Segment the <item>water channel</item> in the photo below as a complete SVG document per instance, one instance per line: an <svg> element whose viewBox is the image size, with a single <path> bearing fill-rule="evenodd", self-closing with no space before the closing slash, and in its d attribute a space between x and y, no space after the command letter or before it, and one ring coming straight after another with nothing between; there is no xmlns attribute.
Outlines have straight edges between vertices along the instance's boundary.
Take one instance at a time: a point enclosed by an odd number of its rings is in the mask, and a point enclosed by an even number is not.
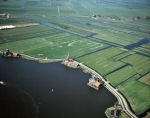
<svg viewBox="0 0 150 118"><path fill-rule="evenodd" d="M106 118L105 111L107 108L113 106L117 100L114 95L110 93L107 89L103 87L98 91L94 89L87 86L88 80L91 76L91 75L83 73L81 69L72 69L65 66L60 63L62 62L58 62L47 64L42 64L36 61L32 61L26 60L19 58L6 58L0 57L0 77L1 81L8 83L12 85L15 85L20 88L20 90L25 92L33 98L38 108L38 115L37 113L38 118ZM2 97L1 95L0 101L2 103ZM0 90L2 96L4 93ZM12 93L7 92L5 95ZM10 97L8 101L11 101L11 97ZM6 108L9 107L8 102ZM5 85L0 85L1 87ZM3 110L2 110L4 112L8 112ZM8 88L11 89L11 87Z"/></svg>

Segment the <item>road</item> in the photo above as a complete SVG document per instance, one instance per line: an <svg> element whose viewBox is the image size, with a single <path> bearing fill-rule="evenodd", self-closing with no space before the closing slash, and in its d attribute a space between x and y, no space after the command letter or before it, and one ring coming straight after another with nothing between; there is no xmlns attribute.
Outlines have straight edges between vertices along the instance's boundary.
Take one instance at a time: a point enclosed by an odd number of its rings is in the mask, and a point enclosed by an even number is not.
<svg viewBox="0 0 150 118"><path fill-rule="evenodd" d="M86 66L81 63L78 64L83 68L87 69L88 70L94 74L101 80L103 81L105 86L111 93L115 95L118 100L120 105L121 105L124 112L127 112L125 113L129 115L127 116L130 116L132 118L138 118L130 109L128 104L126 100L122 95L123 94L121 94L117 91L118 90L114 88L108 83L110 82L108 82L99 74L90 68Z"/></svg>

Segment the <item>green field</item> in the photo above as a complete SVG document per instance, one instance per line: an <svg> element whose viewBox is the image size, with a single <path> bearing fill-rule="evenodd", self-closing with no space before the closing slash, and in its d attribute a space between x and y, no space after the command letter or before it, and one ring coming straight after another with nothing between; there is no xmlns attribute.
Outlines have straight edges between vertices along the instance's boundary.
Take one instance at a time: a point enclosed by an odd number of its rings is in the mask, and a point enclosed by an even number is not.
<svg viewBox="0 0 150 118"><path fill-rule="evenodd" d="M139 81L148 85L150 85L150 73L147 74L143 76L143 77L138 80Z"/></svg>
<svg viewBox="0 0 150 118"><path fill-rule="evenodd" d="M41 57L46 58L64 58L66 54L68 54L69 53L71 58L85 54L93 51L102 49L109 46L106 44L98 43L91 40L86 40L88 39L84 38L78 36L63 32L62 31L47 27L43 26L33 26L35 27L19 28L8 30L1 30L2 37L0 38L2 39L0 43L1 43L0 50L4 50L4 49L8 48L13 51L22 52L25 54L27 54L35 57L39 57L38 55L38 54L42 54L44 56L39 56Z"/></svg>
<svg viewBox="0 0 150 118"><path fill-rule="evenodd" d="M138 74L134 76L130 79L126 81L117 87L117 89L118 89L122 92L125 97L127 97L133 110L134 110L137 115L141 114L142 113L141 108L145 111L149 108L150 101L149 100L149 96L150 92L149 90L149 86L148 86L137 81L140 76ZM142 101L144 102L141 102Z"/></svg>
<svg viewBox="0 0 150 118"><path fill-rule="evenodd" d="M109 58L118 54L124 51L120 50L122 49L116 48L109 48L95 53L93 54L92 54L76 59L79 61L93 69L100 73L102 74L100 75L104 75L103 76L108 74L109 73L110 73L115 70L125 65L124 63L120 62L116 62L109 60Z"/></svg>
<svg viewBox="0 0 150 118"><path fill-rule="evenodd" d="M99 73L125 96L129 102L134 112L139 115L146 111L150 106L149 100L150 96L149 76L150 70L150 19L150 4L149 0L140 1L128 0L121 1L115 0L103 0L99 1L87 0L54 0L50 1L42 0L7 0L9 1L0 0L0 12L10 14L10 18L6 18L0 17L0 26L10 25L19 26L19 28L0 30L0 51L4 51L7 47L10 51L14 51L36 57L54 59L63 59L67 53L70 57L86 65ZM145 38L148 38L148 43L142 42L142 44L131 49L125 49L125 47L136 43ZM36 26L29 26L34 23L40 24ZM25 25L30 25L27 27L23 26ZM96 18L91 16L96 15Z"/></svg>
<svg viewBox="0 0 150 118"><path fill-rule="evenodd" d="M142 75L147 74L145 73L149 72L150 68L149 64L150 66L150 58L142 56L142 55L137 54L133 54L133 55L127 57L121 60L122 61L132 65L137 72Z"/></svg>

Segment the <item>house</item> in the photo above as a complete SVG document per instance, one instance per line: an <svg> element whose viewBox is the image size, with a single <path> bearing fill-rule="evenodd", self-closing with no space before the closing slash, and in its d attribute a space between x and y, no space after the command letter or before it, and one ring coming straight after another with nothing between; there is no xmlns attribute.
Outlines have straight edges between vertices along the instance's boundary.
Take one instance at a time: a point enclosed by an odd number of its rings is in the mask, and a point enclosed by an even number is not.
<svg viewBox="0 0 150 118"><path fill-rule="evenodd" d="M110 111L110 115L113 117L119 117L121 112L121 110L119 109L115 110L117 109L114 109Z"/></svg>
<svg viewBox="0 0 150 118"><path fill-rule="evenodd" d="M93 83L93 86L97 87L98 89L99 87L101 84L101 83L96 81L96 82Z"/></svg>
<svg viewBox="0 0 150 118"><path fill-rule="evenodd" d="M6 51L2 53L2 56L5 57L20 57L21 55L15 52L10 52L9 49L6 49Z"/></svg>
<svg viewBox="0 0 150 118"><path fill-rule="evenodd" d="M10 18L10 15L9 14L0 12L0 18Z"/></svg>
<svg viewBox="0 0 150 118"><path fill-rule="evenodd" d="M75 61L69 61L68 64L70 66L78 67L79 63Z"/></svg>
<svg viewBox="0 0 150 118"><path fill-rule="evenodd" d="M86 84L89 85L91 87L97 89L95 90L100 90L98 89L102 86L102 82L101 84L98 80L95 79L95 75L92 75L92 78L89 79L89 83Z"/></svg>
<svg viewBox="0 0 150 118"><path fill-rule="evenodd" d="M65 56L67 57L63 60L62 64L63 64L69 67L77 68L79 65L79 63L70 59L69 60L69 55L69 54Z"/></svg>
<svg viewBox="0 0 150 118"><path fill-rule="evenodd" d="M79 66L78 62L74 61L69 61L68 64L68 66L78 67Z"/></svg>
<svg viewBox="0 0 150 118"><path fill-rule="evenodd" d="M0 29L3 29L1 30L6 29L15 28L17 26L10 25L6 25L8 26L0 26Z"/></svg>

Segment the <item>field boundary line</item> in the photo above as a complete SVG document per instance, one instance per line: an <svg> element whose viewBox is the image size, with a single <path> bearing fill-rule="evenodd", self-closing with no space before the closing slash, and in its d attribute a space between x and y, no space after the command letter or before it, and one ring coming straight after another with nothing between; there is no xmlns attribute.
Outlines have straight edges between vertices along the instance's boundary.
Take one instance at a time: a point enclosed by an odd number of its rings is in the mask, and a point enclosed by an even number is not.
<svg viewBox="0 0 150 118"><path fill-rule="evenodd" d="M103 81L105 86L111 93L115 95L122 107L124 112L126 112L126 114L130 116L132 118L138 118L131 110L128 104L128 103L124 97L120 92L119 94L119 91L109 84L109 82L104 79L101 75L94 70L89 67L84 65L85 64L79 63L79 65L83 68L87 69L88 70L94 74L101 80Z"/></svg>

